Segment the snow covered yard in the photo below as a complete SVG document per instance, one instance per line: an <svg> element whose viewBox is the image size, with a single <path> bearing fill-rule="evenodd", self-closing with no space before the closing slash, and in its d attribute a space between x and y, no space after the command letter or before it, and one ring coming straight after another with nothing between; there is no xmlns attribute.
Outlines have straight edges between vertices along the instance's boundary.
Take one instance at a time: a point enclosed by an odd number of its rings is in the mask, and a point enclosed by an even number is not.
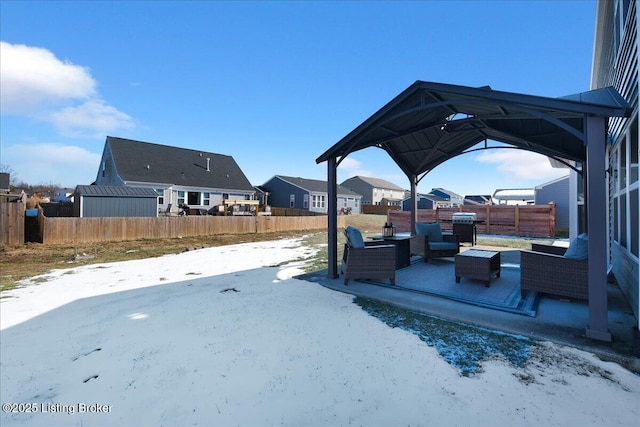
<svg viewBox="0 0 640 427"><path fill-rule="evenodd" d="M355 304L352 296L331 291L316 284L292 278L315 249L301 245L300 238L208 248L158 258L71 268L31 279L32 284L3 294L0 307L1 425L6 426L75 425L231 426L323 426L532 425L633 426L640 417L640 378L616 364L603 362L589 353L548 343L532 347L528 361L519 367L500 357L488 357L477 375L465 376L415 334L380 321Z"/></svg>

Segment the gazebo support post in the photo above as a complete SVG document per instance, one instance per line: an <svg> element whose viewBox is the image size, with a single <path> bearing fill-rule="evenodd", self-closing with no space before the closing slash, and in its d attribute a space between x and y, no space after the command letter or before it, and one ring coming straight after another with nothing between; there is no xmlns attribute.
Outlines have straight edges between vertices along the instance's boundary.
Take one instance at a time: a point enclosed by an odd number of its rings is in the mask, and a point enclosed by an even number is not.
<svg viewBox="0 0 640 427"><path fill-rule="evenodd" d="M417 175L411 174L409 177L410 182L411 200L411 219L410 230L412 235L416 235L416 226L418 209L417 192Z"/></svg>
<svg viewBox="0 0 640 427"><path fill-rule="evenodd" d="M586 181L587 189L586 193L587 213L588 247L588 268L589 322L585 333L588 338L610 342L611 335L608 329L607 274L607 223L606 211L608 204L606 197L605 157L607 130L605 117L587 116L585 120L586 138Z"/></svg>
<svg viewBox="0 0 640 427"><path fill-rule="evenodd" d="M327 160L328 174L328 221L327 225L328 229L328 269L327 276L331 279L338 279L337 258L337 173L337 165L336 158L333 157Z"/></svg>

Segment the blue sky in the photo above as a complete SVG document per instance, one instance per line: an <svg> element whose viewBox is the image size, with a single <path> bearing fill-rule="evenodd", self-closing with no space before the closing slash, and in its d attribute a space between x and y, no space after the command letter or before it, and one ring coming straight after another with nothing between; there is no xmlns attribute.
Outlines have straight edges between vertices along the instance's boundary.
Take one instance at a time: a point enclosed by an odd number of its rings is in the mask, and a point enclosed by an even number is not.
<svg viewBox="0 0 640 427"><path fill-rule="evenodd" d="M48 1L44 2L3 0L0 4L0 163L14 173L16 180L34 184L56 184L69 187L94 181L107 135L232 155L252 183L258 186L276 174L326 180L326 164L316 165L316 158L416 80L471 86L489 85L497 90L556 97L589 90L596 1L557 1L265 2ZM428 192L434 187L444 187L460 194L491 194L496 188L529 188L567 173L549 168L546 158L519 150L489 150L460 156L436 168L420 182L419 191ZM383 151L372 148L348 155L337 172L339 182L355 175L381 177L408 189L408 180Z"/></svg>

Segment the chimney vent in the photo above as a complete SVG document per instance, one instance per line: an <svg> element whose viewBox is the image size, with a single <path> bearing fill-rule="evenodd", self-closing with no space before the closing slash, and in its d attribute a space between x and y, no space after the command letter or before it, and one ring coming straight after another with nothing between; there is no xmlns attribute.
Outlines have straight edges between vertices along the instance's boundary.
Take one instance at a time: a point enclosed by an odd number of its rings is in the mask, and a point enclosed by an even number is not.
<svg viewBox="0 0 640 427"><path fill-rule="evenodd" d="M210 170L210 158L205 159L207 160L207 165L206 169L208 173Z"/></svg>

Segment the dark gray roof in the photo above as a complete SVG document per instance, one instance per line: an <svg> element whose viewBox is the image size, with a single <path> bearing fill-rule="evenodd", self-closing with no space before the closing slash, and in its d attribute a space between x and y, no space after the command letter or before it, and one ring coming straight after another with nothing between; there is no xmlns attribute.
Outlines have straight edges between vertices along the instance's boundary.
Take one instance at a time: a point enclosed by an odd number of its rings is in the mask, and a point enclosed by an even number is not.
<svg viewBox="0 0 640 427"><path fill-rule="evenodd" d="M326 193L328 192L328 185L327 181L318 180L301 178L302 177L292 177L288 176L276 175L276 177L284 181L309 191L311 192ZM361 195L347 188L337 185L337 194L340 195L361 198Z"/></svg>
<svg viewBox="0 0 640 427"><path fill-rule="evenodd" d="M201 151L168 146L108 136L106 142L111 148L118 174L124 181L160 183L208 188L229 189L247 191L253 191L253 187L235 161L231 156ZM207 159L209 159L209 171L207 171Z"/></svg>
<svg viewBox="0 0 640 427"><path fill-rule="evenodd" d="M433 194L434 191L436 191L440 192L449 196L449 197L462 198L462 195L461 195L450 190L449 190L442 188L433 188L431 192Z"/></svg>
<svg viewBox="0 0 640 427"><path fill-rule="evenodd" d="M376 188L387 189L401 191L405 191L405 189L397 185L383 179L377 178L368 177L360 176L356 176L344 181L345 182L351 179L357 178L370 185Z"/></svg>
<svg viewBox="0 0 640 427"><path fill-rule="evenodd" d="M605 117L630 116L633 108L611 87L560 98L551 98L497 91L487 87L478 88L439 83L416 81L338 142L317 158L317 164L333 158L340 160L349 154L368 147L377 147L386 151L407 176L418 175L428 172L447 160L464 153L481 142L491 140L508 144L555 158L582 161L586 159L584 118L589 115Z"/></svg>
<svg viewBox="0 0 640 427"><path fill-rule="evenodd" d="M114 186L92 185L78 185L75 190L76 194L84 196L117 197L148 197L150 198L159 196L154 189L124 186Z"/></svg>

